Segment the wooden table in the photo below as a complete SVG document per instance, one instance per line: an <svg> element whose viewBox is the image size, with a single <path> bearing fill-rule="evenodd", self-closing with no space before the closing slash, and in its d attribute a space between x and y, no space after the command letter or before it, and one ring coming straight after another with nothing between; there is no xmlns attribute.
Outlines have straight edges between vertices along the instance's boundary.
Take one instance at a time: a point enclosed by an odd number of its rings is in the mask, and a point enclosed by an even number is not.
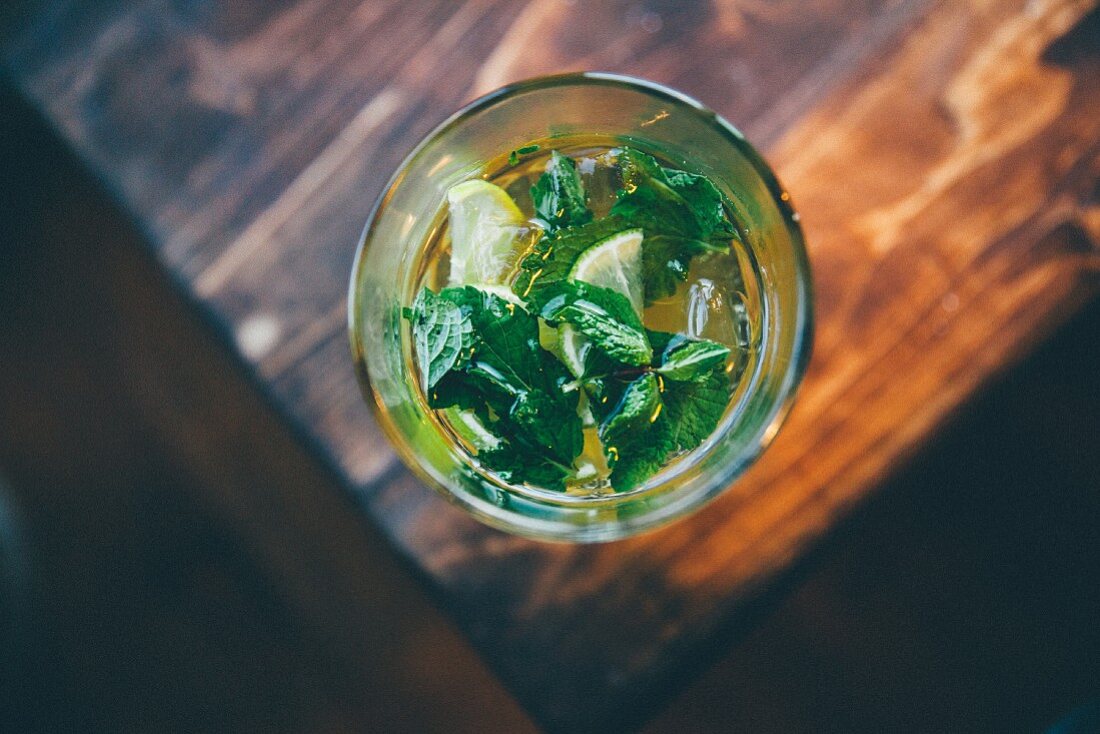
<svg viewBox="0 0 1100 734"><path fill-rule="evenodd" d="M1094 297L1100 285L1100 15L1093 3L1051 0L963 3L914 0L852 2L622 3L298 0L180 5L146 0L127 4L33 3L7 12L4 67L147 232L160 262L218 323L291 424L339 469L367 512L408 558L509 689L546 729L597 730L606 722L639 722L664 701L663 693L747 615L751 603L931 436L957 407ZM503 535L467 518L420 485L397 463L359 397L346 345L344 294L352 253L367 211L401 158L437 122L470 98L517 78L576 69L606 69L656 79L698 97L734 122L765 152L802 214L815 275L818 327L813 363L790 421L765 457L720 500L686 521L643 537L601 546L547 545Z"/></svg>

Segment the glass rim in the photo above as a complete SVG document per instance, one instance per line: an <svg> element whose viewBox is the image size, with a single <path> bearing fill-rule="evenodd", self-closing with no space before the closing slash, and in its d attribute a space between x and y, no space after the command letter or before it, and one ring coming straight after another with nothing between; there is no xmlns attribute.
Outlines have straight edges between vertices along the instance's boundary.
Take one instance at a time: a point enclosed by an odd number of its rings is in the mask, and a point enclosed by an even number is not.
<svg viewBox="0 0 1100 734"><path fill-rule="evenodd" d="M690 96L659 83L636 77L608 72L588 71L542 75L506 84L465 104L426 133L402 160L370 210L356 248L348 293L348 328L359 384L377 422L401 460L420 480L450 501L492 527L535 539L566 542L601 542L622 538L666 524L702 506L729 487L754 462L774 438L794 402L798 386L809 363L813 342L813 287L803 233L790 196L766 162L736 127L710 108ZM705 490L684 493L649 512L596 525L578 525L506 511L487 500L453 491L449 484L422 465L374 392L357 329L360 300L356 292L365 266L370 231L409 170L430 144L463 124L466 119L524 93L567 86L607 86L625 89L677 105L711 127L746 160L767 190L790 239L799 299L793 333L790 365L784 370L779 394L755 439L730 462L735 468ZM584 509L626 505L661 494L675 494L675 488L657 492L675 474L647 489L589 499L583 503L567 500L547 503L548 507ZM704 442L713 444L715 435L729 430L729 425L719 428ZM751 389L742 399L751 397ZM471 466L481 476L481 469Z"/></svg>

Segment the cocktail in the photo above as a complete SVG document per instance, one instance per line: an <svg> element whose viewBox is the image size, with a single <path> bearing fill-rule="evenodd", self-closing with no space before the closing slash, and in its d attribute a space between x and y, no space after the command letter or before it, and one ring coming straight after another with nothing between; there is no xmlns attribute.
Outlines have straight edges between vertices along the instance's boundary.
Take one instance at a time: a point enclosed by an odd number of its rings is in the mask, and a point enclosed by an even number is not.
<svg viewBox="0 0 1100 734"><path fill-rule="evenodd" d="M368 220L353 274L349 302L351 344L368 399L402 459L427 483L489 524L524 535L570 541L610 540L661 524L700 506L730 484L775 436L809 357L811 302L808 268L796 214L765 164L732 126L691 99L649 82L603 74L545 77L504 88L473 103L436 129L407 158Z"/></svg>

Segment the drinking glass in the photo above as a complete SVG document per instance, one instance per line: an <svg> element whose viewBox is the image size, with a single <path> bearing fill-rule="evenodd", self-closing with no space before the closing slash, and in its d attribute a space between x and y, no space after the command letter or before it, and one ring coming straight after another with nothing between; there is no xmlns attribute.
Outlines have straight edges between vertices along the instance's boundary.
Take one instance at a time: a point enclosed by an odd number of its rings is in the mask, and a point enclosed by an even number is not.
<svg viewBox="0 0 1100 734"><path fill-rule="evenodd" d="M654 82L603 73L583 73L543 77L512 84L474 101L431 132L403 162L370 214L356 256L349 292L349 324L352 352L366 398L401 459L428 485L487 524L514 533L547 540L590 542L616 539L661 525L701 507L733 483L770 443L786 415L809 358L812 339L812 299L810 273L797 214L771 170L735 127L695 100ZM581 135L608 139L649 152L690 172L705 175L728 196L754 271L751 306L754 341L747 370L719 426L701 446L637 488L617 494L581 496L511 485L483 470L448 436L420 393L408 324L402 319L402 308L411 304L418 282L418 255L442 220L447 190L456 183L485 174L488 162L531 143Z"/></svg>

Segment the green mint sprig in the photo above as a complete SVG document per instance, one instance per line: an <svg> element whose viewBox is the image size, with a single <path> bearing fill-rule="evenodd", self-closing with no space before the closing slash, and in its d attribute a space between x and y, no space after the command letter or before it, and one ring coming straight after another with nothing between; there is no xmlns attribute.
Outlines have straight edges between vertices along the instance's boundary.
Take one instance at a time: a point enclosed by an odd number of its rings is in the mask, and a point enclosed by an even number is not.
<svg viewBox="0 0 1100 734"><path fill-rule="evenodd" d="M662 468L672 456L695 449L713 433L725 411L732 387L746 365L743 356L716 342L647 330L628 299L622 293L569 277L582 254L605 239L632 229L642 229L642 279L646 304L672 294L686 277L693 257L706 252L727 252L739 233L726 212L733 210L725 196L705 177L661 166L653 157L627 147L617 154L623 183L609 215L594 220L575 162L553 150L545 172L531 189L536 220L544 232L520 262L511 288L523 305L471 286L422 291L404 316L410 321L422 386L432 408L470 410L494 441L478 451L478 461L510 481L563 490L583 447L579 400L592 411L611 472L610 481L617 492L637 487ZM583 373L575 380L557 357L539 345L539 319L552 327L570 327L584 336Z"/></svg>
<svg viewBox="0 0 1100 734"><path fill-rule="evenodd" d="M631 148L624 148L618 157L622 178L622 187L610 214L621 218L634 227L641 227L646 235L643 256L646 303L674 294L679 281L686 280L692 257L707 252L727 252L738 233L725 210L732 205L710 180L703 176L663 167L651 156Z"/></svg>
<svg viewBox="0 0 1100 734"><path fill-rule="evenodd" d="M615 291L579 281L564 281L544 290L530 306L551 325L569 324L587 336L597 357L585 359L585 373L581 379L600 424L598 430L611 471L611 483L619 492L632 488L656 472L672 454L693 449L713 431L726 408L731 384L726 368L732 350L717 342L646 330L627 299Z"/></svg>
<svg viewBox="0 0 1100 734"><path fill-rule="evenodd" d="M517 276L512 285L513 293L525 300L536 296L541 291L567 279L577 259L589 248L600 241L631 228L624 219L608 216L579 225L561 228L552 235L543 235L520 261Z"/></svg>
<svg viewBox="0 0 1100 734"><path fill-rule="evenodd" d="M611 482L616 491L625 491L643 482L659 470L671 456L694 449L713 432L725 411L731 388L731 378L727 370L731 349L715 342L646 330L654 355L652 363L640 369L631 369L626 365L615 365L605 373L585 376L585 385L593 412L599 421L598 432L611 468Z"/></svg>
<svg viewBox="0 0 1100 734"><path fill-rule="evenodd" d="M593 214L588 207L585 189L574 161L556 151L552 151L545 172L531 189L531 193L536 215L546 235L551 236L563 227L583 225L592 219Z"/></svg>
<svg viewBox="0 0 1100 734"><path fill-rule="evenodd" d="M531 301L531 307L551 326L568 323L579 331L610 360L631 366L649 365L653 354L641 320L626 297L616 291L580 281L568 281L562 280L540 290Z"/></svg>
<svg viewBox="0 0 1100 734"><path fill-rule="evenodd" d="M431 408L440 409L452 407L475 410L488 432L502 440L498 449L478 455L480 460L487 466L516 482L539 480L540 486L564 488L564 480L573 470L573 461L583 447L582 425L577 412L577 395L564 387L573 379L561 363L538 344L538 319L523 308L496 295L471 286L446 288L436 294L425 287L406 314L411 326L423 388Z"/></svg>
<svg viewBox="0 0 1100 734"><path fill-rule="evenodd" d="M707 252L728 252L739 233L726 212L733 207L727 198L707 177L661 166L654 157L631 148L624 148L617 154L623 182L608 216L589 221L583 185L571 159L558 153L531 191L536 211L549 225L540 241L520 262L520 274L512 288L523 298L543 287L566 278L578 257L595 242L627 229L641 228L644 234L643 273L645 299L647 304L674 293L679 282L686 280L692 258Z"/></svg>

